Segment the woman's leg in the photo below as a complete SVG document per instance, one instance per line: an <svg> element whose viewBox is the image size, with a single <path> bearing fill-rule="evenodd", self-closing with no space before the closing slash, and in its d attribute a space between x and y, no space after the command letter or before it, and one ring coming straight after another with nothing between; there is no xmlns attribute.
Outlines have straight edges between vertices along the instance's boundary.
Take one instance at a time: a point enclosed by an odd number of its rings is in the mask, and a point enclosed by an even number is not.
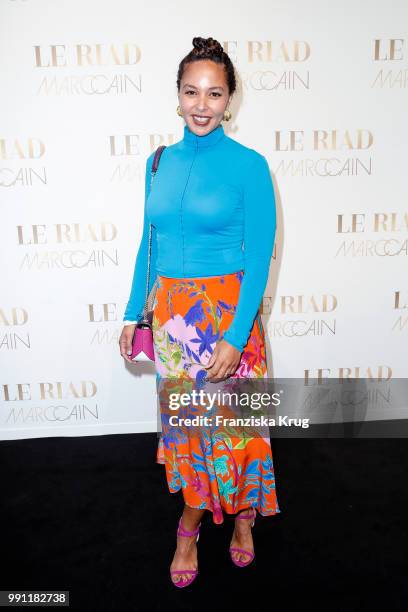
<svg viewBox="0 0 408 612"><path fill-rule="evenodd" d="M252 518L246 519L239 518L241 519L235 519L235 527L230 545L230 546L237 547L254 552L254 548L251 528ZM235 560L245 562L249 560L250 555L236 551L232 551L232 554ZM247 513L251 510L248 508L241 511L237 514Z"/></svg>
<svg viewBox="0 0 408 612"><path fill-rule="evenodd" d="M177 546L170 570L184 570L189 569L196 570L198 565L197 558L196 536L177 536ZM192 508L185 504L181 522L183 527L187 531L194 531L200 523L205 510ZM172 580L177 583L181 580L186 581L191 578L191 574L185 573L181 574L173 573Z"/></svg>

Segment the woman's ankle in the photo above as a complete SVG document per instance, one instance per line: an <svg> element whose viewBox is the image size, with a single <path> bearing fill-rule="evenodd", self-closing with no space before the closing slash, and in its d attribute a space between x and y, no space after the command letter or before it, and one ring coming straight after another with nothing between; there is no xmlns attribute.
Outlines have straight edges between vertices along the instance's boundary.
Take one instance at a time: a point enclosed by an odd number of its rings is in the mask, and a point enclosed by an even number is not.
<svg viewBox="0 0 408 612"><path fill-rule="evenodd" d="M201 523L205 510L201 510L193 508L185 504L182 516L182 527L188 531L195 531Z"/></svg>

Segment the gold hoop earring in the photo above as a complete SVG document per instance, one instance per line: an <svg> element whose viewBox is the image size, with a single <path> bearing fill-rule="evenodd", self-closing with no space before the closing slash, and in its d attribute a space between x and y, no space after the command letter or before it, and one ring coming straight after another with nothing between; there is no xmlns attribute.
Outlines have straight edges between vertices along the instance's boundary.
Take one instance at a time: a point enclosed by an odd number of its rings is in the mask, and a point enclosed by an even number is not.
<svg viewBox="0 0 408 612"><path fill-rule="evenodd" d="M177 107L176 111L179 116L182 116L182 114L180 106L177 106Z"/></svg>
<svg viewBox="0 0 408 612"><path fill-rule="evenodd" d="M227 110L225 111L224 112L223 118L225 121L229 121L231 119L232 115L230 111L228 110Z"/></svg>

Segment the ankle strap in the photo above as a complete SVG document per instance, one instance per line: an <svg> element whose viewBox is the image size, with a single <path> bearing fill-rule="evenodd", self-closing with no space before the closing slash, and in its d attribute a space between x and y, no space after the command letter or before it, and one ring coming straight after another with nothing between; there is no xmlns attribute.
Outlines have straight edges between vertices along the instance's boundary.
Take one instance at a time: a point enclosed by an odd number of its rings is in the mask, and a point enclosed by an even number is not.
<svg viewBox="0 0 408 612"><path fill-rule="evenodd" d="M201 521L195 530L191 532L186 531L182 525L182 517L180 517L179 522L178 531L177 529L177 534L183 536L188 537L199 534L198 533L201 525Z"/></svg>
<svg viewBox="0 0 408 612"><path fill-rule="evenodd" d="M239 519L245 519L254 518L254 511L256 515L256 511L254 507L249 508L251 509L246 510L239 514L234 518ZM249 511L250 510L250 513L248 513Z"/></svg>

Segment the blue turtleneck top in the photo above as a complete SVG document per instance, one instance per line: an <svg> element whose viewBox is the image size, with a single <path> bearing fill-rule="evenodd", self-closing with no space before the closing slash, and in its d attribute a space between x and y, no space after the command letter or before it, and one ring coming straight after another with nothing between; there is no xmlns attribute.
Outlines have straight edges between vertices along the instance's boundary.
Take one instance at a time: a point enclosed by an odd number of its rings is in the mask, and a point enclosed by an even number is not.
<svg viewBox="0 0 408 612"><path fill-rule="evenodd" d="M146 285L149 222L152 226L151 265L149 279L149 291L151 290L157 275L174 278L213 276L243 271L238 302L232 322L222 338L242 352L247 342L265 290L275 238L276 224L276 213L274 189L266 159L262 154L239 143L225 134L220 123L216 128L203 136L197 135L185 124L183 138L163 150L150 193L149 186L154 152L147 158L145 180L145 199L143 232L136 259L131 292L124 316L124 323L142 319Z"/></svg>

